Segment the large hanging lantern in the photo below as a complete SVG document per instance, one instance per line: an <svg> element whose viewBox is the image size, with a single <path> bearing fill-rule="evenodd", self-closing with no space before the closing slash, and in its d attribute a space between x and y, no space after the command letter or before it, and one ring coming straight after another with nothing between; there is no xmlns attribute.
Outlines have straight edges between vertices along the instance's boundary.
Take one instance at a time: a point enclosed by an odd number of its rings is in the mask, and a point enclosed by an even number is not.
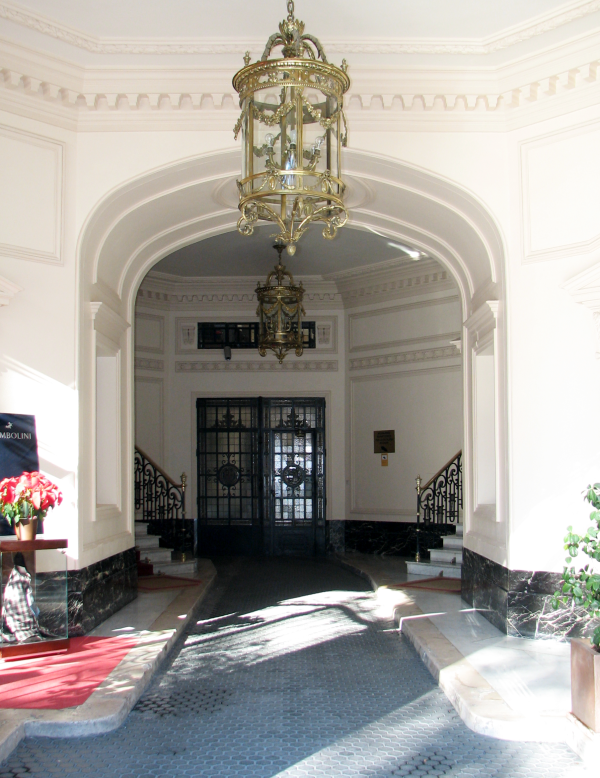
<svg viewBox="0 0 600 778"><path fill-rule="evenodd" d="M285 247L283 243L278 243L274 246L278 252L278 263L275 268L267 277L265 285L258 285L255 291L258 299L257 315L259 319L258 346L259 354L264 357L268 349L272 350L281 364L288 351L294 350L297 356L301 356L303 352L302 316L305 312L302 304L304 292L303 284L295 285L293 277L281 262L281 253ZM283 282L287 277L288 283Z"/></svg>
<svg viewBox="0 0 600 778"><path fill-rule="evenodd" d="M243 144L242 178L238 182L241 215L237 228L243 235L251 235L259 219L277 224L279 232L272 236L286 245L289 254L295 254L296 243L312 222L323 222L323 237L331 239L347 221L348 215L343 200L345 185L341 178L341 147L346 145L347 130L343 107L343 95L350 86L345 59L340 68L327 62L322 46L314 36L304 33L304 23L294 18L294 2L287 2L288 17L279 24L279 32L269 38L262 59L250 65L249 52L244 57L245 67L234 76L233 86L240 95L241 115L234 129L236 139L241 129ZM275 47L282 47L283 59L268 59Z"/></svg>

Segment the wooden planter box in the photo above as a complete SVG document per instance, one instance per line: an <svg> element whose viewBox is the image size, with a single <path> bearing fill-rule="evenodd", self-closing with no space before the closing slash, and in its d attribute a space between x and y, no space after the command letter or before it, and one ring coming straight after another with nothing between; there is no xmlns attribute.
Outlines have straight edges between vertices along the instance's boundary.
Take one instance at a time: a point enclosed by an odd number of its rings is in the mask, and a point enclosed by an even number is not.
<svg viewBox="0 0 600 778"><path fill-rule="evenodd" d="M589 640L573 638L571 642L571 684L572 712L583 723L594 732L600 732L600 652L593 650Z"/></svg>

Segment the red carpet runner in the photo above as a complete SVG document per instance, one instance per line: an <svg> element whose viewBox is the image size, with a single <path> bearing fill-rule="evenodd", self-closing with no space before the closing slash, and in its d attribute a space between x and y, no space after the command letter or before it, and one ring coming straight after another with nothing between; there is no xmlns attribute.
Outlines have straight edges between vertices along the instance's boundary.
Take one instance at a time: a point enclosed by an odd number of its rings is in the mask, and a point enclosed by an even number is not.
<svg viewBox="0 0 600 778"><path fill-rule="evenodd" d="M42 657L0 662L0 709L61 709L81 705L104 680L137 643L135 639L121 638L80 637L72 638L68 652Z"/></svg>

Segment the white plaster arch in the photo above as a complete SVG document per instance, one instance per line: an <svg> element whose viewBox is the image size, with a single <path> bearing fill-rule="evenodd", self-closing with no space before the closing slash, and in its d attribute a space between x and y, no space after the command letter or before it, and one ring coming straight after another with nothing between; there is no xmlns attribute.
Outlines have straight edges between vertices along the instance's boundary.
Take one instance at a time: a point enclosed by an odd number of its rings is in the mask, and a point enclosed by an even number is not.
<svg viewBox="0 0 600 778"><path fill-rule="evenodd" d="M223 204L223 183L239 175L239 153L233 150L208 154L150 171L108 193L89 216L82 230L78 248L80 291L80 426L81 458L80 503L82 514L92 518L93 530L86 534L82 556L92 561L132 545L133 530L131 466L133 446L132 394L133 390L133 348L131 333L136 293L144 276L156 262L181 247L235 228L238 211ZM475 196L457 184L418 167L375 154L348 150L345 155L345 170L350 179L361 183L370 194L352 208L352 222L356 227L369 228L418 247L447 267L456 281L461 296L464 320L467 324L488 300L492 302L497 359L497 460L499 492L496 520L505 519L507 480L502 463L506 461L506 342L504 315L504 241L492 214ZM120 365L120 457L123 464L119 504L101 509L103 521L99 522L95 494L95 362L99 339L118 350ZM466 347L464 352L466 514L472 509L469 503L472 424L471 361ZM478 332L465 327L465 339L476 341Z"/></svg>

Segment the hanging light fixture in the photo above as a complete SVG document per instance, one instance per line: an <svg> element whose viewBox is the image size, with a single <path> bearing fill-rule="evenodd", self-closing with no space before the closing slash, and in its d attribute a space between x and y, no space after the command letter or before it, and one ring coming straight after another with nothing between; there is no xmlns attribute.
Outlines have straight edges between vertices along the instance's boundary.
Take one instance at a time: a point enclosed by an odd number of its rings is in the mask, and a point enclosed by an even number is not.
<svg viewBox="0 0 600 778"><path fill-rule="evenodd" d="M258 299L257 315L259 319L258 346L259 354L264 357L268 349L272 350L281 364L288 351L295 350L296 356L301 356L303 352L302 316L305 312L303 306L304 289L302 283L295 285L293 277L281 262L281 255L285 247L281 241L274 246L278 253L278 263L267 277L265 285L258 285L255 291ZM285 278L289 279L288 284L284 283Z"/></svg>
<svg viewBox="0 0 600 778"><path fill-rule="evenodd" d="M286 246L290 256L295 253L296 243L312 222L323 222L323 237L331 239L347 221L348 214L343 202L345 185L341 178L341 147L346 145L347 132L342 98L350 85L345 59L340 68L328 63L321 44L314 36L304 33L304 23L294 18L294 1L287 2L288 17L279 24L279 32L270 37L260 60L251 65L249 52L244 57L245 67L234 76L233 86L240 95L241 115L234 129L236 139L241 129L243 145L242 177L238 182L241 215L237 228L243 235L252 235L258 220L272 221L280 231L274 237ZM275 47L282 47L283 58L268 59Z"/></svg>

